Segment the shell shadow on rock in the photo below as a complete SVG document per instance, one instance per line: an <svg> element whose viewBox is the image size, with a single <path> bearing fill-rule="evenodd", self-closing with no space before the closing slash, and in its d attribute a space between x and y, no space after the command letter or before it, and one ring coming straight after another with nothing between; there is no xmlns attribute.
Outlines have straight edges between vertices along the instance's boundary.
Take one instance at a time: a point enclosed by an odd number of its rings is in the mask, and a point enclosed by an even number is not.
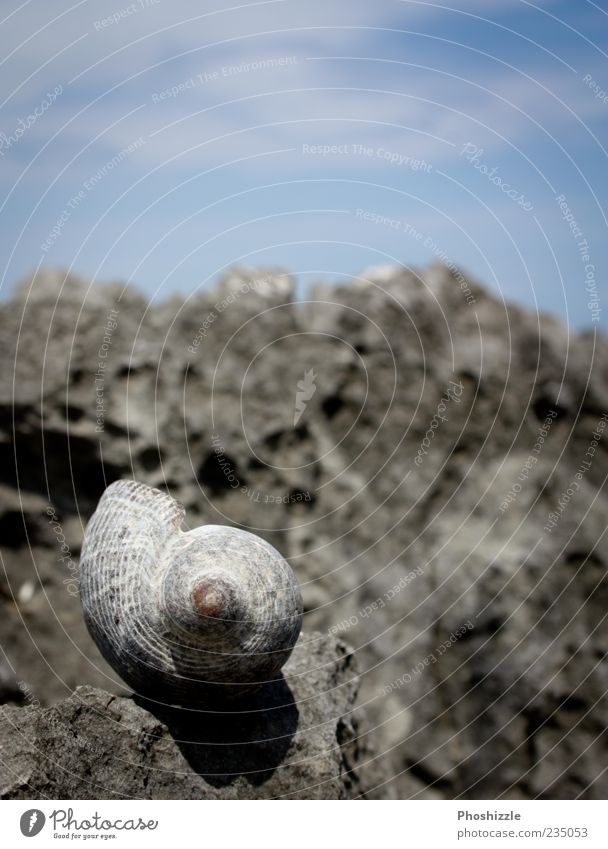
<svg viewBox="0 0 608 849"><path fill-rule="evenodd" d="M190 767L210 785L220 788L230 787L242 776L251 787L260 787L270 779L277 768L283 764L292 744L298 726L299 714L291 689L281 673L276 679L262 686L239 701L237 710L206 711L202 723L200 712L175 707L152 705L140 697L135 700L165 724Z"/></svg>
<svg viewBox="0 0 608 849"><path fill-rule="evenodd" d="M299 587L290 566L269 543L250 533L231 527L208 525L186 532L181 530L184 508L167 494L134 481L124 480L113 483L104 493L86 531L81 558L81 597L86 625L104 657L137 694L157 703L208 710L246 697L263 684L275 680L301 633L302 601Z"/></svg>

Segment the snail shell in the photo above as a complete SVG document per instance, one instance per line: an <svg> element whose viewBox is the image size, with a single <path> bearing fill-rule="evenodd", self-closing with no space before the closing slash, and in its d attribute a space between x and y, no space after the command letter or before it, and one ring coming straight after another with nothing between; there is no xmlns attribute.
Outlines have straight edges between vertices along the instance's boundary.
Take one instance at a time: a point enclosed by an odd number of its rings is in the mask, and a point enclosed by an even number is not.
<svg viewBox="0 0 608 849"><path fill-rule="evenodd" d="M81 597L86 625L104 657L134 691L152 700L194 708L237 699L276 677L289 656L298 637L302 620L302 601L299 587L289 565L271 545L253 534L231 527L207 525L185 533L181 529L185 509L169 495L134 481L124 480L111 484L104 493L86 529L81 558Z"/></svg>

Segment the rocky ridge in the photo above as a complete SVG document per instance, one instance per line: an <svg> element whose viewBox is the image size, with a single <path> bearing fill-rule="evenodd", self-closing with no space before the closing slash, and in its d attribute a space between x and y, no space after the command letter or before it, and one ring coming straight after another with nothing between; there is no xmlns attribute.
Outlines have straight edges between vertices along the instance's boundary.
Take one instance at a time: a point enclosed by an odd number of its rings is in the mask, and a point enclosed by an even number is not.
<svg viewBox="0 0 608 849"><path fill-rule="evenodd" d="M124 697L124 687L102 660L84 628L78 598L78 557L84 526L106 484L129 476L166 490L186 505L191 526L206 522L236 524L264 536L288 558L302 586L306 609L305 628L320 630L319 645L335 633L350 643L361 674L360 699L378 755L366 793L380 797L606 797L608 786L602 755L608 721L608 669L604 644L608 553L605 535L606 498L608 345L600 333L574 334L552 318L501 301L479 285L439 265L423 270L372 268L347 287L318 283L298 302L290 276L274 270L235 269L213 290L151 304L136 290L117 283L99 285L56 270L24 282L0 311L0 354L7 367L0 378L0 524L2 547L0 642L8 660L9 698L56 706L82 684Z"/></svg>

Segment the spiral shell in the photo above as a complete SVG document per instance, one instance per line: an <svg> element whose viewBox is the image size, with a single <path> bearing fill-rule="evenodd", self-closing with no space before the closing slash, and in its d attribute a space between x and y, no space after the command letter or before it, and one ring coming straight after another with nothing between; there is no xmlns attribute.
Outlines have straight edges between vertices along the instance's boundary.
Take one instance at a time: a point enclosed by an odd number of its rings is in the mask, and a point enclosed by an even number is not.
<svg viewBox="0 0 608 849"><path fill-rule="evenodd" d="M231 527L207 525L185 533L181 529L185 509L169 495L134 481L124 480L112 484L104 493L86 529L81 559L81 597L86 624L101 653L127 684L142 696L164 703L198 707L235 700L276 677L292 650L301 629L303 599L290 566L270 544L253 534Z"/></svg>

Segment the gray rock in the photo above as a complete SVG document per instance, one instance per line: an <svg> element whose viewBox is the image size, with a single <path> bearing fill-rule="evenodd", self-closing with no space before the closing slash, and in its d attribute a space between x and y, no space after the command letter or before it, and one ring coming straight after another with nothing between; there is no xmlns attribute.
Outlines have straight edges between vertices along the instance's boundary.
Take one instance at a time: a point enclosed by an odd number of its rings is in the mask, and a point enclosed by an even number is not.
<svg viewBox="0 0 608 849"><path fill-rule="evenodd" d="M28 284L0 310L0 355L8 367L0 372L0 509L4 569L0 571L0 644L42 703L52 704L83 683L120 695L125 686L105 663L84 628L77 592L82 529L107 484L129 477L166 490L186 506L190 528L209 523L234 525L261 535L288 559L303 590L306 627L337 633L352 643L361 671L360 699L370 719L378 755L369 765L369 794L381 797L607 797L608 785L603 740L608 721L608 670L604 640L608 559L606 474L608 434L592 439L608 399L608 342L594 329L578 335L552 319L506 303L481 287L438 265L426 270L376 269L363 273L354 286L316 286L305 303L293 302L287 279L272 271L265 291L245 290L250 271L235 271L214 290L150 305L136 290L96 285L66 275L41 274L30 296ZM294 428L297 385L312 368L315 390ZM72 556L66 560L45 511L52 505ZM574 496L562 499L591 446L594 453ZM554 528L543 530L561 500L564 505ZM425 439L441 403L445 408L430 438ZM95 388L101 388L102 411L99 431ZM460 394L442 402L452 380ZM469 619L474 627L449 641ZM95 382L104 343L102 379ZM503 506L516 484L522 488Z"/></svg>
<svg viewBox="0 0 608 849"><path fill-rule="evenodd" d="M344 644L315 633L304 634L286 668L286 676L262 690L233 714L175 710L151 711L152 706L86 686L80 687L67 699L47 709L5 707L0 708L0 799L51 798L241 799L264 798L347 799L363 793L357 769L364 752L356 740L359 720L353 712L357 683L353 662Z"/></svg>

